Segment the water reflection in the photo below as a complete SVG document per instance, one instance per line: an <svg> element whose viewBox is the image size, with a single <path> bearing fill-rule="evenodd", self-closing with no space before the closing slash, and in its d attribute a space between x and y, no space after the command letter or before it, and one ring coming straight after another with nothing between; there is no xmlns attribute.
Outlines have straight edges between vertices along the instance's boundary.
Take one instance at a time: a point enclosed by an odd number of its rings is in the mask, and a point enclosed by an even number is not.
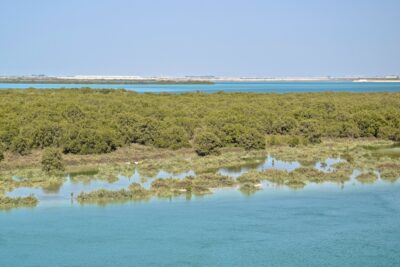
<svg viewBox="0 0 400 267"><path fill-rule="evenodd" d="M384 157L395 158L399 158L400 156L400 143L396 143L396 144L389 145L369 146L363 146L363 148L364 148L371 151L372 156L379 158Z"/></svg>
<svg viewBox="0 0 400 267"><path fill-rule="evenodd" d="M155 179L163 179L168 178L183 179L190 176L196 176L196 173L193 169L178 173L173 173L163 170L154 171L152 176L147 171L140 172L140 166L135 168L131 176L122 175L116 176L106 180L97 178L95 173L88 173L87 177L81 173L78 175L75 174L65 177L64 181L51 181L46 187L38 188L29 188L25 187L17 188L6 195L13 197L27 196L33 194L39 199L41 204L43 201L62 202L71 201L72 198L82 192L89 192L100 189L115 190L126 189L131 183L135 182L140 184L148 190ZM240 166L219 168L215 171L222 175L236 178L250 171L264 171L271 168L291 172L303 166L297 161L281 161L269 155L265 158L259 158ZM324 161L316 162L313 166L314 169L326 173L331 173L335 171L335 165L346 161L339 158L329 158ZM364 171L359 169L354 169L348 181L340 184L342 188L346 185L357 185L364 183L356 178ZM276 190L287 190L288 186L276 184L268 181L263 181L261 185L263 189ZM338 183L330 182L326 182L322 184L307 183L305 188L338 186ZM375 172L377 176L377 184L382 182L379 172ZM25 178L12 177L19 182ZM389 181L382 181L387 183Z"/></svg>
<svg viewBox="0 0 400 267"><path fill-rule="evenodd" d="M243 174L248 172L252 170L262 171L273 168L280 170L285 170L290 172L296 169L301 167L301 164L297 161L290 162L288 161L284 161L278 160L273 157L269 155L263 162L259 163L250 163L242 166L234 167L220 168L218 171L219 174L236 178Z"/></svg>
<svg viewBox="0 0 400 267"><path fill-rule="evenodd" d="M345 162L346 161L340 158L329 158L322 162L320 161L315 164L314 168L322 172L327 173L331 173L335 171L336 170L334 166L336 164Z"/></svg>

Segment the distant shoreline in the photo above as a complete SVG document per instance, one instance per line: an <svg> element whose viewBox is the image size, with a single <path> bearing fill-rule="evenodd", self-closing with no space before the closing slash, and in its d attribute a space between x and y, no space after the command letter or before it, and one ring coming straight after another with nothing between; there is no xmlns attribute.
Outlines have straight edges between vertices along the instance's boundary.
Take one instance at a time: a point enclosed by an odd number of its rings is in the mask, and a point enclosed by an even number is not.
<svg viewBox="0 0 400 267"><path fill-rule="evenodd" d="M400 82L400 76L368 77L272 77L268 78L250 77L226 77L204 76L167 77L152 77L130 76L48 76L40 75L38 76L0 76L0 83L35 84L206 84L212 84L220 82L262 82L266 83L271 82L354 82L361 83L365 82L382 83L396 83Z"/></svg>
<svg viewBox="0 0 400 267"><path fill-rule="evenodd" d="M0 78L0 83L19 84L89 84L87 85L94 84L127 84L125 85L134 84L143 84L141 85L150 84L202 84L206 85L209 84L213 84L214 82L204 80L198 81L200 80L122 80L100 79L93 79L89 80L81 79L56 79L58 78L52 79L4 79Z"/></svg>
<svg viewBox="0 0 400 267"><path fill-rule="evenodd" d="M369 83L367 82L372 83L394 83L392 82L396 83L400 82L400 80L396 79L398 80L390 80L374 79L369 79L365 80L353 80L353 82L364 83Z"/></svg>

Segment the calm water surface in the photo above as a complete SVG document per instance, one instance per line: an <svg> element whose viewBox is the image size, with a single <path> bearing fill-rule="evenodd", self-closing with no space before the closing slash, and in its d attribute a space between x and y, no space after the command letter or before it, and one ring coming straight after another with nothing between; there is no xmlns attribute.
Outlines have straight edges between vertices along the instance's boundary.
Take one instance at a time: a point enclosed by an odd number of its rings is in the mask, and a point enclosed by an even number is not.
<svg viewBox="0 0 400 267"><path fill-rule="evenodd" d="M95 175L89 179L80 180L73 177L67 176L62 184L56 184L50 188L41 188L23 187L17 188L6 194L10 197L24 197L33 194L40 200L39 205L56 205L69 204L71 201L71 192L76 196L82 192L89 192L100 189L115 190L126 189L132 182L140 183L144 188L149 189L153 181L160 178L163 179L168 178L183 179L189 176L196 176L195 170L188 170L177 173L172 173L162 169L158 170L157 174L153 176L146 176L141 174L140 165L137 165L130 176L125 176L119 175L116 180L108 181L103 179L99 179ZM236 178L243 174L253 170L261 171L273 168L280 170L286 170L290 172L302 166L298 161L289 162L278 160L271 156L267 156L266 158L260 159L257 162L235 167L223 168L219 168L216 172L222 175ZM322 162L317 162L314 167L319 170L325 172L329 172L334 170L333 165L342 161L340 158L328 158L323 166ZM16 180L25 179L22 177L12 177ZM270 183L264 183L264 186L270 186Z"/></svg>
<svg viewBox="0 0 400 267"><path fill-rule="evenodd" d="M164 200L155 199L145 202L132 202L124 204L112 204L105 206L89 205L81 206L70 201L45 200L35 209L16 209L0 213L0 266L354 266L400 266L400 182L391 183L380 180L373 184L362 184L353 179L361 170L355 170L352 179L343 186L334 183L310 184L300 190L266 184L264 189L247 198L236 189L222 189L212 195L188 199L181 197ZM280 162L268 157L258 164L232 169L220 169L219 172L234 176L252 169L266 169L272 166L290 170L300 166L295 162ZM122 177L113 184L114 188L124 187L140 175L135 171L132 177ZM329 172L340 159L328 159L326 164L317 163L314 167ZM104 186L105 181L97 181L87 187ZM168 173L160 171L157 177L167 177ZM85 187L84 182L69 186ZM181 177L192 174L182 173Z"/></svg>
<svg viewBox="0 0 400 267"><path fill-rule="evenodd" d="M400 266L400 184L379 183L374 185L351 186L341 189L336 186L308 187L301 190L278 189L261 191L250 197L244 197L237 191L227 190L210 196L188 200L182 198L115 205L78 207L73 205L53 206L40 206L34 209L19 209L0 213L0 266L251 266Z"/></svg>
<svg viewBox="0 0 400 267"><path fill-rule="evenodd" d="M339 92L400 92L400 83L392 82L383 83L333 82L221 82L213 84L166 84L168 85L150 84L147 85L139 84L128 85L124 84L4 84L0 83L0 89L13 88L25 89L26 88L37 88L41 89L56 88L79 88L83 87L100 88L125 89L142 93L147 92L159 93L164 92L170 92L177 93L201 91L211 93L220 91L231 92L245 92L268 93L315 92L322 92L326 91Z"/></svg>

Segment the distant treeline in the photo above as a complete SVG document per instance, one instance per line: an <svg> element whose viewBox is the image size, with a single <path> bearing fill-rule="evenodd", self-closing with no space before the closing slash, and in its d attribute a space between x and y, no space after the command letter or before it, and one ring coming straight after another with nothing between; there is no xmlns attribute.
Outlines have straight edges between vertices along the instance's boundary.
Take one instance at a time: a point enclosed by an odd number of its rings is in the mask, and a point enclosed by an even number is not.
<svg viewBox="0 0 400 267"><path fill-rule="evenodd" d="M32 148L59 147L64 153L85 154L106 153L131 143L136 143L163 148L176 149L186 147L194 147L200 156L218 152L218 148L226 146L236 146L252 149L265 148L265 135L284 135L294 139L289 143L297 146L299 138L310 143L319 142L321 137L373 137L400 141L400 93L310 93L292 94L220 93L211 94L197 93L171 94L141 94L123 90L93 89L30 90L0 90L0 141L3 149L22 154L28 153Z"/></svg>
<svg viewBox="0 0 400 267"><path fill-rule="evenodd" d="M0 83L17 83L40 84L128 84L188 84L213 84L213 82L204 80L161 80L157 79L139 80L115 79L73 79L51 78L26 78L20 77L22 78L0 78Z"/></svg>

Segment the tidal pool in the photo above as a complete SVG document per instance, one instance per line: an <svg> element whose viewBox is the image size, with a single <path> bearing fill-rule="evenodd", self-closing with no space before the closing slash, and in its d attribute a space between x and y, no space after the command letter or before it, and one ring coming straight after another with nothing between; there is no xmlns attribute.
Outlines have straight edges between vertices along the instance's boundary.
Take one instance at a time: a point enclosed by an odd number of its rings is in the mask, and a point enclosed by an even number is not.
<svg viewBox="0 0 400 267"><path fill-rule="evenodd" d="M280 170L286 170L290 172L302 166L300 163L296 161L291 162L278 160L271 156L267 156L266 158L261 160L261 162L249 163L250 164L235 167L221 168L216 172L219 174L236 178L243 174L252 170L262 171L273 168Z"/></svg>
<svg viewBox="0 0 400 267"><path fill-rule="evenodd" d="M34 194L39 200L39 205L52 206L66 205L75 204L73 199L82 192L86 193L100 189L115 190L125 189L134 182L141 184L144 188L149 189L152 182L156 179L172 178L183 179L186 177L197 175L193 169L178 173L171 173L160 169L155 176L146 176L141 174L139 164L134 170L131 176L126 176L120 175L114 180L106 180L97 178L95 175L86 180L81 180L74 176L69 176L65 177L64 182L45 188L20 187L6 194L10 197L22 197ZM302 166L298 161L289 162L278 160L269 155L265 158L261 159L256 159L247 164L235 167L226 167L220 168L215 171L219 174L236 178L243 174L253 170L262 171L273 168L279 170L284 170L291 172ZM349 180L340 184L332 182L327 182L320 184L307 183L306 187L315 188L321 188L334 186L339 187L359 185L363 184L355 178L364 171L355 169ZM339 158L329 158L322 162L316 162L314 168L322 172L329 173L335 170L334 165L345 161ZM278 185L264 180L261 184L263 189L268 191L275 190L293 190L284 185ZM235 190L238 188L226 188L213 191L224 191ZM379 173L377 173L377 183L385 182L380 179Z"/></svg>
<svg viewBox="0 0 400 267"><path fill-rule="evenodd" d="M161 170L155 176L151 177L142 176L136 167L132 176L129 177L120 175L116 179L111 181L99 179L95 176L87 180L83 180L75 179L70 176L65 177L65 181L58 186L50 190L47 188L37 188L25 187L17 188L6 194L10 197L19 197L28 196L32 194L36 196L39 200L39 205L44 204L44 205L49 204L53 205L56 204L64 204L72 202L73 204L73 197L75 197L82 192L89 192L100 189L115 190L126 189L131 183L136 182L141 184L144 188L148 189L154 179L174 177L183 179L184 177L196 175L194 171L189 171L176 174L171 173Z"/></svg>
<svg viewBox="0 0 400 267"><path fill-rule="evenodd" d="M189 176L195 176L196 172L192 170L176 173L171 173L160 169L157 174L153 176L149 176L141 175L140 170L140 166L137 166L130 177L119 175L116 180L111 181L96 179L96 175L90 173L87 175L93 175L92 179L82 181L73 176L67 176L62 184L57 185L49 190L49 188L37 188L25 187L17 188L7 194L10 197L16 197L27 196L33 194L40 200L39 205L45 202L51 202L54 204L71 201L71 196L76 196L82 192L88 192L100 189L115 190L126 188L133 182L141 184L144 188L149 189L152 181L155 179L173 178L182 179ZM222 175L236 178L245 173L252 170L256 170L261 171L272 168L280 170L286 170L290 172L302 166L298 161L289 162L278 160L268 155L266 158L256 160L256 163L252 162L241 166L225 168L219 168L216 172ZM340 159L327 159L326 163L317 162L315 168L322 171L327 171L330 166L340 161ZM13 177L14 179L20 180L24 178Z"/></svg>

